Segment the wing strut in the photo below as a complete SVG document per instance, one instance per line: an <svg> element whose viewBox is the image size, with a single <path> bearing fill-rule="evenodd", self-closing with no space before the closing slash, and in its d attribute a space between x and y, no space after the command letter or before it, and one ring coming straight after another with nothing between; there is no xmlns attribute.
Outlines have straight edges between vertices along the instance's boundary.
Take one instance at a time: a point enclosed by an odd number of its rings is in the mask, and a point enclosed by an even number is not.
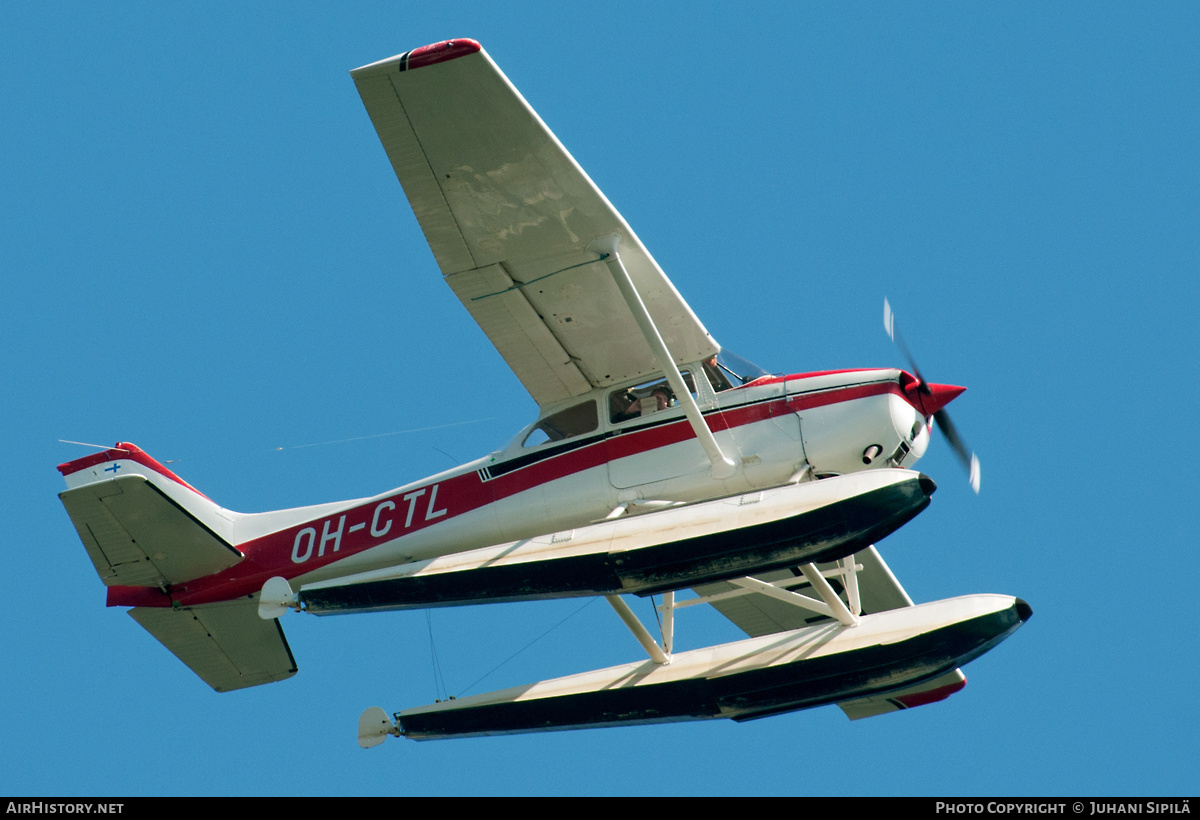
<svg viewBox="0 0 1200 820"><path fill-rule="evenodd" d="M589 244L588 248L604 254L603 258L655 357L662 368L672 389L682 405L686 416L712 465L710 475L717 480L729 478L736 472L736 463L723 453L713 434L706 424L695 400L681 375L641 297L638 293L618 253L619 236L612 234L596 240Z"/></svg>
<svg viewBox="0 0 1200 820"><path fill-rule="evenodd" d="M605 595L606 599L637 639L645 651L656 664L665 665L670 663L669 649L670 639L663 640L667 647L667 651L656 642L622 598L616 595Z"/></svg>

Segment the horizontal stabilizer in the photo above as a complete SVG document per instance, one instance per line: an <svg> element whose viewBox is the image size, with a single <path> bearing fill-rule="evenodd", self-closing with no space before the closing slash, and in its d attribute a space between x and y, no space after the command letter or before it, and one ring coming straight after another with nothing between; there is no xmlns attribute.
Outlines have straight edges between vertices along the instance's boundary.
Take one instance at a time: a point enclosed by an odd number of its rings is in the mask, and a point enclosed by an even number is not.
<svg viewBox="0 0 1200 820"><path fill-rule="evenodd" d="M100 577L106 585L163 587L218 572L240 562L242 554L206 527L141 475L127 475L113 479L86 484L60 493L60 497Z"/></svg>
<svg viewBox="0 0 1200 820"><path fill-rule="evenodd" d="M278 620L264 620L258 617L256 600L246 599L177 609L136 607L128 612L134 619L216 691L223 692L260 685L285 679L296 673L297 667Z"/></svg>

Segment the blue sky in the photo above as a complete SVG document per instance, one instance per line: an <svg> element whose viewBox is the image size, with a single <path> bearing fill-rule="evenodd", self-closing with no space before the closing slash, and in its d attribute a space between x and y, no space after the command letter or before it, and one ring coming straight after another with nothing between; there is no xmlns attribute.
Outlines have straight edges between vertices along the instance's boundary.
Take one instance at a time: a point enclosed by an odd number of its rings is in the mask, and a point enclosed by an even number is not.
<svg viewBox="0 0 1200 820"><path fill-rule="evenodd" d="M1196 371L1195 280L1200 260L1200 10L1186 3L859 3L616 4L99 4L11 5L0 14L1 255L8 297L0 301L0 419L11 440L4 508L9 566L0 673L0 792L34 794L1166 794L1196 792L1198 641L1194 520ZM250 512L373 494L497 449L534 415L536 407L440 278L351 82L347 70L435 40L477 38L623 214L721 344L775 372L902 364L881 329L881 300L888 295L927 377L970 387L952 407L958 427L983 459L983 493L975 498L942 442L920 464L942 487L929 510L879 547L918 602L980 591L1023 596L1035 617L1006 643L966 668L969 686L946 703L851 724L833 707L739 725L721 722L418 744L395 741L365 752L353 742L357 714L371 704L393 711L437 698L430 634L447 689L455 695L571 615L469 693L639 659L639 649L604 603L557 602L320 619L290 615L283 624L302 671L282 684L216 695L119 610L112 610L60 503L57 464L90 451L57 441L134 441L227 508ZM738 637L727 623L683 612L681 649Z"/></svg>

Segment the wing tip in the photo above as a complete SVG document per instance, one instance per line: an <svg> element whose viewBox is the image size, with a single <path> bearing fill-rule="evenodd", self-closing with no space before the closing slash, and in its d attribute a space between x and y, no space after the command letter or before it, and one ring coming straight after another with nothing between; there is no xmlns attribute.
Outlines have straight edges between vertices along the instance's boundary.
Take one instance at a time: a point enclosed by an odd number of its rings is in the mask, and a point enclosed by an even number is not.
<svg viewBox="0 0 1200 820"><path fill-rule="evenodd" d="M350 73L354 77L374 69L394 67L397 71L405 71L455 59L482 51L482 47L478 41L468 38L457 38L428 45L354 69Z"/></svg>

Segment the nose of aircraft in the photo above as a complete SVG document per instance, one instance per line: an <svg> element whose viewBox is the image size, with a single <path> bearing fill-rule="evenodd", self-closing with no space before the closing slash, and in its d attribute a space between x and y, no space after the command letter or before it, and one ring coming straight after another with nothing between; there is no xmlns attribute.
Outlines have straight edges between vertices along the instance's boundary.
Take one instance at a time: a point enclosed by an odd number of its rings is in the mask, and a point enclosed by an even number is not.
<svg viewBox="0 0 1200 820"><path fill-rule="evenodd" d="M967 389L965 387L950 385L930 383L918 383L912 391L916 403L926 417L934 415Z"/></svg>

